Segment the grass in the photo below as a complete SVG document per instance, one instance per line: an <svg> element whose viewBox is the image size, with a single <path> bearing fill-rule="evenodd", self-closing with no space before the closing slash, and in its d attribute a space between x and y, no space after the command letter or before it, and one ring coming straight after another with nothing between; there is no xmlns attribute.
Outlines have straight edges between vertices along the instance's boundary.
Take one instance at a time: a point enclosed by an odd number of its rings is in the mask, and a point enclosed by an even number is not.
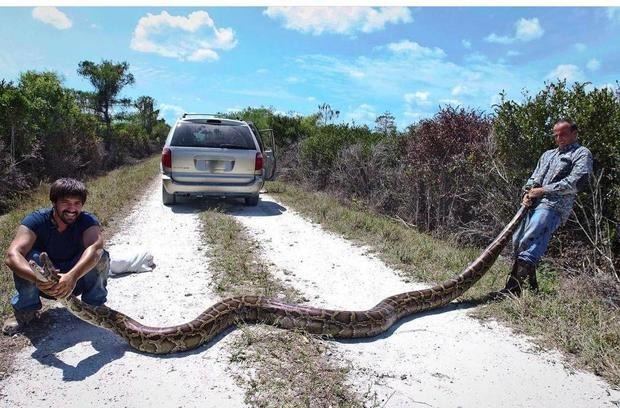
<svg viewBox="0 0 620 408"><path fill-rule="evenodd" d="M213 275L212 287L222 297L246 294L257 294L285 299L292 302L300 301L300 295L291 288L286 286L272 276L269 270L269 265L261 260L259 254L259 245L256 241L252 240L242 226L232 217L223 213L228 209L224 204L201 212L202 232L203 239L210 248L210 264Z"/></svg>
<svg viewBox="0 0 620 408"><path fill-rule="evenodd" d="M359 407L364 405L352 391L346 381L347 369L336 365L328 356L331 352L330 345L316 337L302 332L282 330L268 326L250 326L239 324L241 334L233 340L230 362L237 367L234 371L237 381L247 390L245 400L249 405L263 407L302 406L328 406ZM298 302L303 300L300 294L270 274L270 266L260 258L259 246L239 223L224 213L226 207L220 207L205 210L201 215L203 238L210 250L210 267L214 275L212 283L213 288L222 296L245 294L260 294L285 299L290 302Z"/></svg>
<svg viewBox="0 0 620 408"><path fill-rule="evenodd" d="M584 367L603 377L616 387L620 386L620 314L617 305L602 300L592 288L592 278L584 277L573 278L565 277L543 264L539 271L540 294L534 295L526 291L521 299L507 299L501 302L484 304L474 310L473 315L483 319L496 319L524 334L531 335L539 346L561 350L577 367ZM355 203L344 204L324 193L307 192L296 186L274 181L267 186L269 193L326 229L368 246L385 262L400 271L405 278L415 281L436 282L452 277L480 254L480 248L457 248L449 242L438 240L409 228L398 222L370 211ZM486 275L476 285L463 295L463 301L478 301L491 291L501 289L509 269L508 260L500 258Z"/></svg>

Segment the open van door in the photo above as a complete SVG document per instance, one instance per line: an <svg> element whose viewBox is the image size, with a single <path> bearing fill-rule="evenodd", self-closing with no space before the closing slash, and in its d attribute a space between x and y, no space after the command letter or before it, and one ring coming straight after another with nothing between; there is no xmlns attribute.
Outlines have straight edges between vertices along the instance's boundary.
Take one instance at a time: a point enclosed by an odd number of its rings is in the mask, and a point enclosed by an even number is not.
<svg viewBox="0 0 620 408"><path fill-rule="evenodd" d="M265 173L265 180L271 181L275 179L276 173L277 162L276 155L276 150L275 139L273 129L261 129L260 132L263 139L264 145L264 149L263 154L265 162L264 161Z"/></svg>
<svg viewBox="0 0 620 408"><path fill-rule="evenodd" d="M276 162L276 150L275 139L273 129L263 129L259 131L252 121L247 121L247 123L256 136L262 152L264 161L264 180L270 181L275 180L277 163Z"/></svg>
<svg viewBox="0 0 620 408"><path fill-rule="evenodd" d="M265 149L263 152L263 156L265 159L265 179L270 181L275 180L276 176L276 140L273 134L273 129L261 129L260 132L263 137L263 141L265 144Z"/></svg>

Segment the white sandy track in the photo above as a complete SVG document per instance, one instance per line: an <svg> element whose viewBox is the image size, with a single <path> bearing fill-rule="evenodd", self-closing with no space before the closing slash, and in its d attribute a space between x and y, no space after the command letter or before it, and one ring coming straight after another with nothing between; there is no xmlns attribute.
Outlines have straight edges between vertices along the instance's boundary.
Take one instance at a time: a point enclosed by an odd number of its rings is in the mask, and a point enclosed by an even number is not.
<svg viewBox="0 0 620 408"><path fill-rule="evenodd" d="M386 335L369 341L333 342L336 357L352 365L351 381L360 392L377 392L378 402L390 407L615 407L620 394L592 374L567 370L558 354L536 352L527 340L496 324L484 325L466 316L466 310L447 308L402 322ZM2 383L1 407L242 407L244 391L235 385L227 367L230 341L239 333L232 331L196 351L161 357L136 353L113 334L78 321L62 309L54 309L49 317L54 323L43 338L17 355L16 371ZM151 325L177 324L193 318L218 299L209 289L208 262L203 258L197 218L192 204L166 208L161 203L159 182L155 182L109 245L112 252L128 245L154 252L157 266L154 272L110 279L108 304ZM276 266L281 278L304 293L311 305L347 309L364 309L372 306L384 297L411 289L399 276L362 248L325 231L264 195L258 207L246 208L240 206L235 216L244 223L261 243L265 254Z"/></svg>
<svg viewBox="0 0 620 408"><path fill-rule="evenodd" d="M378 401L388 407L585 407L617 407L620 403L620 393L592 374L570 370L566 367L558 353L539 352L524 338L497 324L484 325L467 315L467 310L448 307L433 313L426 313L398 324L387 334L371 340L334 342L339 353L353 365L351 380L362 393L369 390L377 393ZM236 215L262 244L265 256L279 268L282 278L302 292L313 306L336 309L363 310L371 307L387 296L418 288L404 282L399 276L366 250L324 230L264 194L258 208L240 210Z"/></svg>

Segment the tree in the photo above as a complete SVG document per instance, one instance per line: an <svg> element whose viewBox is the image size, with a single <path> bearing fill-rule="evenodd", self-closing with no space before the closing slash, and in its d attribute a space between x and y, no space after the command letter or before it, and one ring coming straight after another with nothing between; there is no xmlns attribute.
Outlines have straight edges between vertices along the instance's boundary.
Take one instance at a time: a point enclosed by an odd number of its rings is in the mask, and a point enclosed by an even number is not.
<svg viewBox="0 0 620 408"><path fill-rule="evenodd" d="M330 122L335 119L339 117L340 111L338 110L333 110L329 104L325 103L318 105L319 110L318 115L319 120L321 121L323 125L327 125Z"/></svg>
<svg viewBox="0 0 620 408"><path fill-rule="evenodd" d="M385 136L395 135L397 130L395 118L389 111L385 111L382 115L378 116L375 120L375 132L381 133Z"/></svg>
<svg viewBox="0 0 620 408"><path fill-rule="evenodd" d="M155 102L154 98L147 96L141 96L134 102L134 106L138 111L138 119L142 128L145 132L149 140L152 138L153 133L153 129L156 123L159 114L159 110L155 110L154 107Z"/></svg>
<svg viewBox="0 0 620 408"><path fill-rule="evenodd" d="M107 60L103 60L100 64L96 64L90 61L86 60L79 63L78 74L88 79L95 89L93 96L93 109L100 115L106 126L106 144L110 145L112 114L113 108L118 105L125 106L129 106L130 100L126 98L119 98L120 91L127 85L132 85L135 81L134 76L129 71L129 64L126 62L117 63Z"/></svg>
<svg viewBox="0 0 620 408"><path fill-rule="evenodd" d="M12 83L0 80L0 129L2 129L2 137L4 137L5 133L9 134L10 157L11 163L15 163L16 159L16 129L18 121L22 121L27 109L27 102L22 93Z"/></svg>

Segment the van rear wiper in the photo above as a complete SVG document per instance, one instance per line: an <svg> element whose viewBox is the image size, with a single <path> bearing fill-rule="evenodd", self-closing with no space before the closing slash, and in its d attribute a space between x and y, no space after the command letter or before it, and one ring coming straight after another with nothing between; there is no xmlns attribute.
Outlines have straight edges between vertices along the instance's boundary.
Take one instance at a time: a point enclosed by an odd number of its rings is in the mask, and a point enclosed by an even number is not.
<svg viewBox="0 0 620 408"><path fill-rule="evenodd" d="M246 146L239 145L233 144L221 144L217 147L221 148L238 149L247 150L251 150Z"/></svg>

